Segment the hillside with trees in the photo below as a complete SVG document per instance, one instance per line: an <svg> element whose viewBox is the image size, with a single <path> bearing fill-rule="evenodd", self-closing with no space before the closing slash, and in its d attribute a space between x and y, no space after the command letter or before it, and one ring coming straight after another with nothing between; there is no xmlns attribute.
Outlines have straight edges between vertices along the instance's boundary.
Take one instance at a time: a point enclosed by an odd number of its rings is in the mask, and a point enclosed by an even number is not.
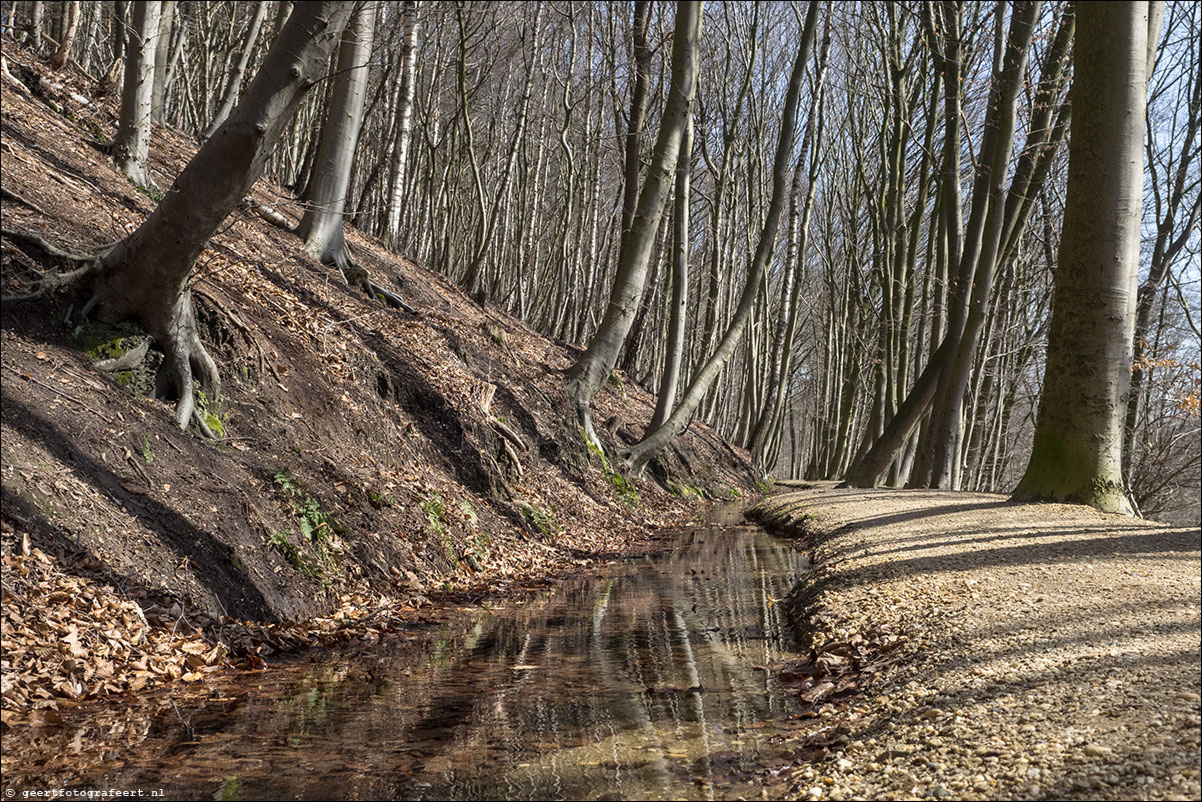
<svg viewBox="0 0 1202 802"><path fill-rule="evenodd" d="M659 551L681 578L624 595L615 574L582 595L599 639L611 592L632 606L628 622L660 616L670 663L684 641L688 670L675 685L639 662L658 625L619 638L642 700L614 714L653 729L655 700L705 694L688 629L704 640L724 615L741 651L755 626L784 639L777 583L793 582L794 559L757 540L725 542L726 522L693 531L713 502L737 502L792 486L764 520L802 538L792 551L843 563L857 526L884 539L955 537L946 529L895 530L871 505L952 515L988 497L1017 517L1024 556L1058 531L1077 561L1094 555L1095 509L1107 537L1144 544L1159 566L1131 604L1175 604L1180 554L1193 552L1202 515L1201 308L1202 5L1185 2L657 2L653 0L256 2L18 0L0 5L3 226L0 230L5 728L57 724L69 711L118 694L211 681L230 668L257 672L308 647L371 647L478 606L502 605ZM812 653L802 700L824 676L838 693L862 691L834 657ZM895 641L864 623L854 649L857 673ZM706 532L733 550L722 556L689 539L686 550L716 567L681 569L673 545ZM534 641L489 624L485 647L527 653ZM507 774L469 787L431 785L443 794L475 796L517 783ZM680 603L675 594L720 572L733 585ZM789 606L803 632L825 601ZM807 526L835 505L842 530ZM667 794L669 769L652 760L652 786ZM1194 638L1197 608L1172 625ZM539 662L512 655L517 678ZM1099 571L1136 571L1121 559Z"/></svg>

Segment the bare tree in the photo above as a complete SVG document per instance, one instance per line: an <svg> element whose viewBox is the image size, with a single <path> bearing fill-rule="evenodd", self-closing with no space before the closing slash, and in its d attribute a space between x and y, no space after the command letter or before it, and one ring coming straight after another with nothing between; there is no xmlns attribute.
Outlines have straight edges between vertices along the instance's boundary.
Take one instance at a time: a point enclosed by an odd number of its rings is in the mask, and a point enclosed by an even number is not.
<svg viewBox="0 0 1202 802"><path fill-rule="evenodd" d="M125 63L119 125L113 148L114 159L118 168L138 187L152 187L153 183L147 169L151 128L154 58L154 40L158 31L158 21L161 4L158 0L136 0L132 5L131 21L125 38Z"/></svg>
<svg viewBox="0 0 1202 802"><path fill-rule="evenodd" d="M220 390L219 374L197 333L189 285L193 264L215 232L260 175L271 150L310 88L322 77L352 10L350 2L314 2L298 4L241 102L222 127L209 138L176 179L155 211L132 233L99 259L94 299L117 314L135 317L143 324L165 356L165 371L178 398L175 421L184 429L195 414L194 374L215 398Z"/></svg>
<svg viewBox="0 0 1202 802"><path fill-rule="evenodd" d="M1068 187L1045 374L1032 455L1014 495L1017 499L1081 502L1112 512L1132 513L1122 478L1123 421L1130 378L1142 207L1143 172L1142 165L1149 45L1160 31L1149 32L1149 20L1158 18L1155 1L1081 5L1078 15Z"/></svg>
<svg viewBox="0 0 1202 802"><path fill-rule="evenodd" d="M672 56L672 75L668 98L647 176L640 191L634 219L630 231L625 234L617 274L606 313L588 348L573 367L565 392L572 403L586 438L597 448L602 447L592 425L590 407L592 400L612 371L641 299L652 249L662 212L672 185L675 167L697 83L698 47L702 17L702 3L697 0L684 0L678 4Z"/></svg>
<svg viewBox="0 0 1202 802"><path fill-rule="evenodd" d="M339 51L334 90L324 124L306 199L307 207L297 232L305 241L306 249L318 261L337 266L345 272L350 271L352 262L345 240L343 219L355 153L358 142L368 81L368 67L374 30L375 4L367 3L358 7L344 34Z"/></svg>
<svg viewBox="0 0 1202 802"><path fill-rule="evenodd" d="M392 183L389 194L388 217L384 240L394 247L399 239L402 213L402 204L406 183L416 78L417 39L419 31L416 0L403 0L401 5L404 29L402 37L401 74L395 101L399 107L396 139L393 155Z"/></svg>

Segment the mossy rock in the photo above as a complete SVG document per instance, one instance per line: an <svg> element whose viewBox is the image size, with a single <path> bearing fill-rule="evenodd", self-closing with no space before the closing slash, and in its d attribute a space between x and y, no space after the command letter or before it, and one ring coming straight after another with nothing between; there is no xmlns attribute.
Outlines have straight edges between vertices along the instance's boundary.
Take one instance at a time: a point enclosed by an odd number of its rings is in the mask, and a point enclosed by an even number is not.
<svg viewBox="0 0 1202 802"><path fill-rule="evenodd" d="M93 320L85 320L75 327L72 333L77 345L93 363L119 358L143 344L149 335L138 325L127 321L115 324ZM132 369L109 374L122 386L143 397L152 397L155 393L157 372L162 361L162 354L151 348L140 364Z"/></svg>

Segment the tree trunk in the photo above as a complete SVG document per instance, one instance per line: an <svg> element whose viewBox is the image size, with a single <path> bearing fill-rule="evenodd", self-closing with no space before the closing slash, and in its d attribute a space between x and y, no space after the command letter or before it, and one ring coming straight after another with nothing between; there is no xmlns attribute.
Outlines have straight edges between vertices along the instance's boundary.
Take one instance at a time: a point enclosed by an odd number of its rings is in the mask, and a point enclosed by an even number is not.
<svg viewBox="0 0 1202 802"><path fill-rule="evenodd" d="M70 51L73 44L78 27L80 16L80 0L70 0L65 7L66 22L63 34L54 54L51 56L50 63L53 69L61 69L66 63L70 55Z"/></svg>
<svg viewBox="0 0 1202 802"><path fill-rule="evenodd" d="M572 403L586 438L597 448L601 446L592 425L590 403L612 371L637 309L645 282L649 258L671 184L686 123L692 104L697 81L698 48L702 18L702 3L698 0L682 0L678 5L672 56L672 75L667 103L646 179L639 196L635 217L629 232L625 235L614 286L605 315L588 348L573 367L565 393Z"/></svg>
<svg viewBox="0 0 1202 802"><path fill-rule="evenodd" d="M35 53L41 50L43 28L44 26L44 11L45 3L41 0L34 0L31 5L30 17L28 30L29 42L30 46Z"/></svg>
<svg viewBox="0 0 1202 802"><path fill-rule="evenodd" d="M748 267L747 282L735 313L715 352L692 379L677 408L664 424L648 432L643 439L623 455L633 473L638 474L652 458L684 429L710 386L718 376L738 345L756 303L765 271L775 249L776 237L789 186L789 167L793 152L802 81L814 39L819 2L812 0L804 25L801 43L792 69L785 100L778 142L773 165L772 195L754 256Z"/></svg>
<svg viewBox="0 0 1202 802"><path fill-rule="evenodd" d="M184 168L155 211L136 230L103 256L95 288L97 299L114 312L138 318L164 352L166 375L178 396L176 422L185 429L195 410L193 370L216 398L219 388L219 373L198 337L188 282L194 262L216 231L260 176L273 147L311 86L326 74L330 54L336 46L351 10L351 4L338 2L300 3L247 91L245 99Z"/></svg>
<svg viewBox="0 0 1202 802"><path fill-rule="evenodd" d="M1186 67L1187 88L1182 94L1186 96L1188 107L1184 135L1179 142L1158 143L1155 137L1147 136L1145 147L1157 220L1156 234L1147 278L1140 284L1137 297L1135 333L1133 339L1133 364L1130 395L1127 403L1123 455L1125 476L1129 485L1133 482L1132 467L1135 463L1136 432L1147 369L1148 346L1147 342L1156 295L1169 273L1169 268L1195 232L1202 205L1196 177L1191 183L1190 174L1198 158L1197 140L1202 124L1202 80L1196 73L1197 61ZM1177 164L1172 176L1158 174L1159 165L1165 161L1157 151L1175 153ZM1158 22L1151 21L1150 37L1154 37ZM1184 224L1177 222L1184 210ZM1183 203L1189 203L1188 209L1182 210ZM1149 61L1149 79L1153 61ZM1188 196L1192 191L1193 199L1190 204ZM1156 358L1154 349L1149 356Z"/></svg>
<svg viewBox="0 0 1202 802"><path fill-rule="evenodd" d="M693 122L690 114L676 167L676 181L673 216L673 234L671 250L671 293L669 307L670 311L664 361L656 404L649 427L654 428L666 421L674 403L678 387L680 370L684 350L685 320L688 298L689 264L689 217L691 162L693 135Z"/></svg>
<svg viewBox="0 0 1202 802"><path fill-rule="evenodd" d="M154 122L159 123L163 122L163 112L166 95L168 68L172 55L172 30L178 3L177 0L163 0L161 10L155 47L154 84L152 99L151 117Z"/></svg>
<svg viewBox="0 0 1202 802"><path fill-rule="evenodd" d="M126 61L118 130L113 149L116 166L136 185L144 188L154 186L147 169L151 131L151 112L153 85L154 51L153 43L158 30L160 0L137 0L133 5L131 19L125 45Z"/></svg>
<svg viewBox="0 0 1202 802"><path fill-rule="evenodd" d="M1025 473L1014 494L1015 499L1081 502L1108 511L1131 514L1132 509L1124 491L1122 472L1123 415L1129 388L1142 213L1143 161L1150 11L1155 2L1080 4L1078 11L1068 182L1044 381L1032 453Z"/></svg>
<svg viewBox="0 0 1202 802"><path fill-rule="evenodd" d="M394 250L399 242L403 199L408 161L409 144L411 138L412 118L416 81L417 36L419 31L416 0L405 0L402 4L403 24L404 28L401 57L401 73L396 101L399 106L399 118L397 129L396 143L393 152L392 184L389 196L388 219L384 240Z"/></svg>
<svg viewBox="0 0 1202 802"><path fill-rule="evenodd" d="M362 121L362 114L368 81L368 66L374 28L375 6L369 3L360 7L344 33L338 56L337 77L322 133L307 196L307 209L296 232L305 240L306 251L322 263L335 265L345 272L349 271L352 263L344 237L344 214L352 167Z"/></svg>
<svg viewBox="0 0 1202 802"><path fill-rule="evenodd" d="M651 52L647 40L651 4L650 0L636 0L634 9L633 30L633 50L635 65L635 79L625 140L623 183L622 228L622 243L625 243L635 215L639 191L639 179L641 168L640 140L644 125L650 72Z"/></svg>

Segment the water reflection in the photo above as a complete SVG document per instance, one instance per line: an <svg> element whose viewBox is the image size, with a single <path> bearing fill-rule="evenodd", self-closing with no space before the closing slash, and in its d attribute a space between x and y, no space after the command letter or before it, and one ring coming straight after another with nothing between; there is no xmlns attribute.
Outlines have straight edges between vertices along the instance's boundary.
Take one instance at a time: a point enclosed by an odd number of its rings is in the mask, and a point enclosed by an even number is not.
<svg viewBox="0 0 1202 802"><path fill-rule="evenodd" d="M208 697L159 701L134 726L128 710L78 728L47 731L4 766L9 779L72 788L164 789L168 798L655 799L759 795L757 771L783 761L770 737L793 704L766 667L794 648L773 601L783 597L804 567L803 557L786 545L752 529L716 528L681 532L677 549L616 567L609 576L581 581L521 607L472 614L392 648L337 653L209 690ZM68 748L107 738L111 744L102 756Z"/></svg>

